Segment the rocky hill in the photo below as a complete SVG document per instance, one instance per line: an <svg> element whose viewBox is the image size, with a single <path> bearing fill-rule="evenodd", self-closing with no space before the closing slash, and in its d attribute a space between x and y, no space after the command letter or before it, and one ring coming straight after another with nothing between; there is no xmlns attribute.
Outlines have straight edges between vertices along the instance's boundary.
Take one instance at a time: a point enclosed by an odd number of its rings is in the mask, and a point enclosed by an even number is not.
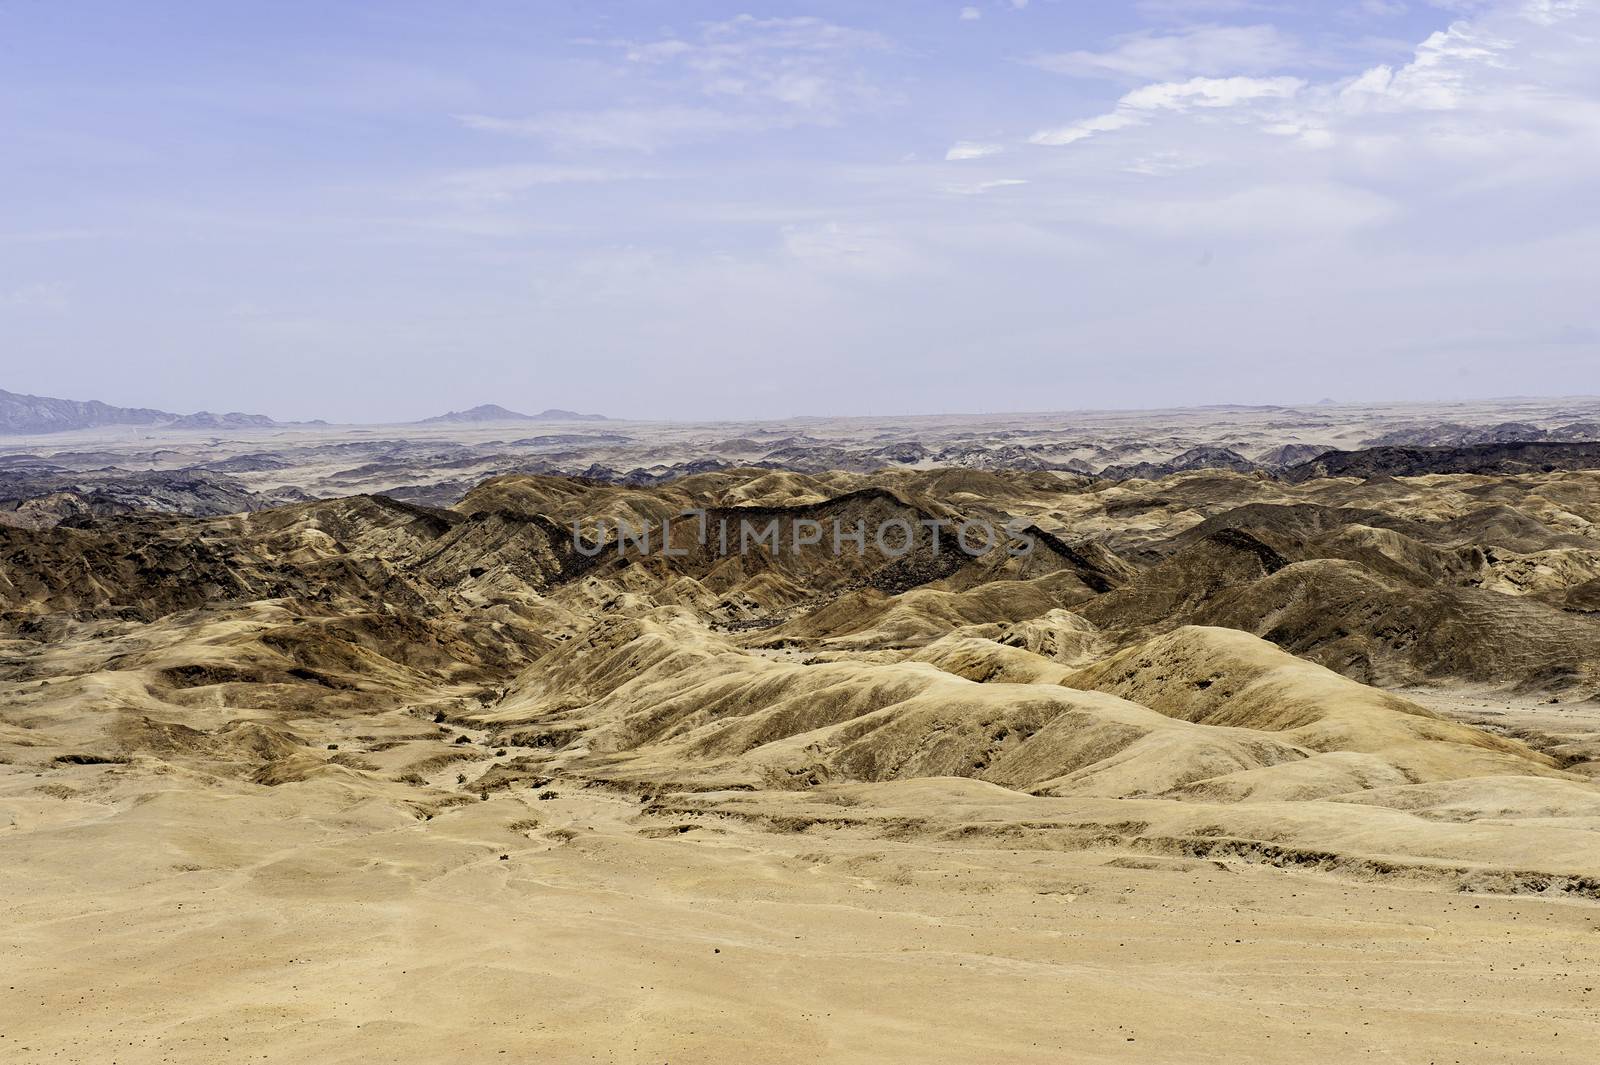
<svg viewBox="0 0 1600 1065"><path fill-rule="evenodd" d="M204 411L186 415L150 408L119 407L96 400L80 401L21 394L0 390L0 435L13 435L58 432L116 426L146 426L178 429L193 428L239 428L270 427L279 423L263 415L234 412L219 414Z"/></svg>
<svg viewBox="0 0 1600 1065"><path fill-rule="evenodd" d="M1600 468L1600 443L1562 443L1514 441L1455 447L1412 447L1386 446L1353 451L1331 451L1284 471L1285 478L1297 483L1320 477L1420 476L1430 474L1511 474Z"/></svg>
<svg viewBox="0 0 1600 1065"><path fill-rule="evenodd" d="M449 412L421 420L414 424L425 425L470 424L479 423L563 421L608 421L608 417L597 414L583 414L559 408L550 408L531 415L512 410L497 404L483 404L469 409Z"/></svg>

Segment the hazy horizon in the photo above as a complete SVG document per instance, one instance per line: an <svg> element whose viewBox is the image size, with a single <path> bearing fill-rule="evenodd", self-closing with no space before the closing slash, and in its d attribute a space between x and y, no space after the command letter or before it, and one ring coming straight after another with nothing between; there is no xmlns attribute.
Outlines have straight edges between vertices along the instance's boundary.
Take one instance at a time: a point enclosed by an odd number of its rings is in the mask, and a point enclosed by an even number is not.
<svg viewBox="0 0 1600 1065"><path fill-rule="evenodd" d="M235 410L214 405L181 410L164 404L123 404L99 395L42 397L84 402L97 400L117 407L144 407L182 416L195 413L267 415L283 426L325 423L330 426L388 426L411 425L446 414L458 413L489 404L504 407L513 414L531 418L551 409L588 416L599 415L610 421L693 425L723 423L779 423L810 420L827 421L959 418L963 419L1022 418L1062 415L1114 415L1238 408L1300 410L1324 406L1369 409L1392 407L1435 407L1600 400L1600 394L1574 393L1464 396L1452 399L1327 397L1306 401L1225 402L1127 406L1079 406L1050 408L910 410L879 410L849 414L809 411L743 416L732 414L714 414L703 417L636 417L583 404L520 404L497 400L446 410L437 410L410 418L380 418L372 420L342 421L313 415L301 418L276 417L270 410ZM70 431L91 433L118 426ZM29 395L0 387L0 392ZM136 429L140 426L131 425L120 428Z"/></svg>
<svg viewBox="0 0 1600 1065"><path fill-rule="evenodd" d="M1114 7L1019 0L876 6L824 3L605 3L532 9L502 2L197 9L184 4L13 6L0 13L6 164L0 168L0 387L22 393L176 410L248 411L287 420L390 424L487 403L683 421L1066 410L1147 410L1221 403L1434 402L1599 392L1600 319L1588 274L1600 251L1600 218L1588 179L1600 158L1600 5L1593 0L1376 0L1328 5L1152 0Z"/></svg>

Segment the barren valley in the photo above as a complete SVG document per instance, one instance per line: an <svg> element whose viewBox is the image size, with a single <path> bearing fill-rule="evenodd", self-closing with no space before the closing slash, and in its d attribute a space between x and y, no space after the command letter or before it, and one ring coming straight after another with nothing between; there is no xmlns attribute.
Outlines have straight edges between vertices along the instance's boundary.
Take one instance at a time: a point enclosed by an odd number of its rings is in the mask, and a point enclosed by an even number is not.
<svg viewBox="0 0 1600 1065"><path fill-rule="evenodd" d="M8 1062L414 1061L1592 1062L1600 1047L1600 476L1593 400L1533 400L1439 408L1334 406L733 425L454 422L407 427L105 428L9 437L0 451L0 940L0 1058ZM807 541L803 524L907 530L903 552ZM729 552L698 534L687 516L774 526L770 543ZM956 551L932 532L966 521L1010 531L991 551ZM673 523L668 541L644 552L615 542L616 523Z"/></svg>

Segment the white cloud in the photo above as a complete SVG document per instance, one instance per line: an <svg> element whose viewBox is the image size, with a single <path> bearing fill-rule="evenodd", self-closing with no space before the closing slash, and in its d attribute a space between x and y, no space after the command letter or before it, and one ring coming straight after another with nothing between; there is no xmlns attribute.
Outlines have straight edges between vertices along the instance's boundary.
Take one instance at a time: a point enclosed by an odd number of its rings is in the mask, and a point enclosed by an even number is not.
<svg viewBox="0 0 1600 1065"><path fill-rule="evenodd" d="M1181 83L1163 83L1146 86L1126 94L1120 102L1120 106L1140 110L1185 110L1192 106L1212 108L1219 107L1232 107L1244 102L1262 99L1285 99L1293 96L1306 84L1302 79L1290 77L1262 78L1239 77L1219 78L1197 78Z"/></svg>
<svg viewBox="0 0 1600 1065"><path fill-rule="evenodd" d="M1456 108L1487 68L1505 68L1500 53L1508 47L1508 42L1490 37L1464 23L1458 23L1445 30L1434 33L1417 47L1413 60L1398 71L1384 65L1371 68L1350 84L1342 93L1345 101L1359 106L1369 104L1410 109L1445 110Z"/></svg>
<svg viewBox="0 0 1600 1065"><path fill-rule="evenodd" d="M959 19L965 21L975 21L982 19L982 13L977 7L967 6L960 9L959 15Z"/></svg>
<svg viewBox="0 0 1600 1065"><path fill-rule="evenodd" d="M963 184L955 184L944 186L944 191L964 195L979 195L995 189L1020 186L1029 184L1028 180L1016 178L999 178Z"/></svg>
<svg viewBox="0 0 1600 1065"><path fill-rule="evenodd" d="M1171 80L1194 75L1212 76L1261 73L1280 69L1305 59L1297 39L1270 25L1238 26L1198 26L1176 34L1164 35L1142 32L1118 38L1115 48L1103 52L1079 51L1033 56L1028 62L1044 69L1076 76Z"/></svg>
<svg viewBox="0 0 1600 1065"><path fill-rule="evenodd" d="M977 159L995 155L1004 151L1003 146L989 143L966 141L959 141L946 152L945 159L949 161L953 161Z"/></svg>
<svg viewBox="0 0 1600 1065"><path fill-rule="evenodd" d="M1071 144L1089 137L1097 133L1110 132L1142 123L1145 119L1133 110L1114 112L1088 119L1062 127L1039 131L1029 138L1030 143L1039 145L1058 146Z"/></svg>
<svg viewBox="0 0 1600 1065"><path fill-rule="evenodd" d="M1559 0L1506 0L1476 17L1460 20L1417 43L1409 60L1313 83L1290 77L1227 77L1155 82L1126 92L1107 113L1039 131L1029 139L1037 145L1073 145L1098 135L1106 139L1099 150L1017 155L1008 164L1041 191L1056 188L1081 198L1056 200L1052 210L1058 218L1090 219L1162 238L1252 236L1275 232L1316 241L1353 231L1381 232L1402 220L1439 217L1445 203L1481 219L1505 219L1504 203L1535 188L1552 226L1589 217L1591 197L1577 189L1600 170L1600 72L1587 56L1600 36L1600 3L1576 4ZM1441 247L1456 247L1460 234L1449 225L1430 231ZM1510 240L1529 225L1521 215L1496 239ZM1146 180L1135 190L1125 184L1136 176Z"/></svg>
<svg viewBox="0 0 1600 1065"><path fill-rule="evenodd" d="M1288 77L1266 78L1231 77L1222 79L1195 78L1179 83L1156 83L1124 94L1114 111L1062 127L1040 131L1029 138L1030 143L1055 146L1071 144L1097 134L1145 124L1154 111L1186 111L1192 108L1227 108L1262 99L1286 99L1294 96L1305 84L1301 79Z"/></svg>

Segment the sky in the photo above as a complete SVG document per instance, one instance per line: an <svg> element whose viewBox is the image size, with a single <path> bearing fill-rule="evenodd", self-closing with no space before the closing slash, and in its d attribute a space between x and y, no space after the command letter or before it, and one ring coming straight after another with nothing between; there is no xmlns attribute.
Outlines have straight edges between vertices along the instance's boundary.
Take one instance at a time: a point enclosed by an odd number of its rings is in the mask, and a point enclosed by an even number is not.
<svg viewBox="0 0 1600 1065"><path fill-rule="evenodd" d="M0 0L0 389L131 405L389 422L490 402L521 410L564 407L634 418L705 419L1437 399L1600 392L1600 0L980 0L969 5L932 2L311 2L199 3Z"/></svg>

